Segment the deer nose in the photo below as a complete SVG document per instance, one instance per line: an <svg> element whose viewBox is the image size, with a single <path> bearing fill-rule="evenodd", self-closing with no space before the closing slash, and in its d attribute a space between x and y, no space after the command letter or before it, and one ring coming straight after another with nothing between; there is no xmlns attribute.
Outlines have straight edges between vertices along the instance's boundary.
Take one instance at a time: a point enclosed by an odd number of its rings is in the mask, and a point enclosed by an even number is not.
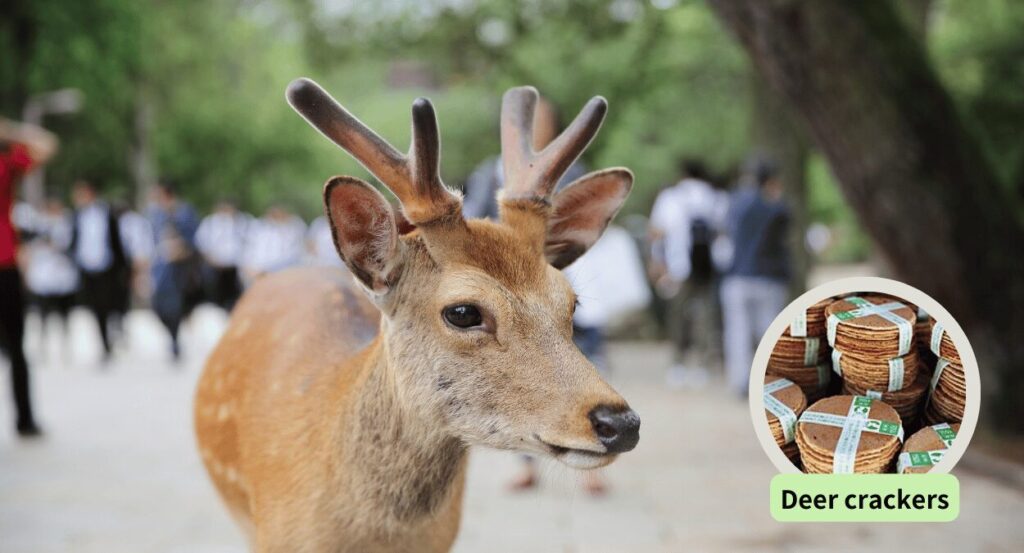
<svg viewBox="0 0 1024 553"><path fill-rule="evenodd" d="M631 450L637 445L639 438L640 419L636 412L627 407L613 407L601 405L591 410L588 416L595 432L608 453L623 453Z"/></svg>

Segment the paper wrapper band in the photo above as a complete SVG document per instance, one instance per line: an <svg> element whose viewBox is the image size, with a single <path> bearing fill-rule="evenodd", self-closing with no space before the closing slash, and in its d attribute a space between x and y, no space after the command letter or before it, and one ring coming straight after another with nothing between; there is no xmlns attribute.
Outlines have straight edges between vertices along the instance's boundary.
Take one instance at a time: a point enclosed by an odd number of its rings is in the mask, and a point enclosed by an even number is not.
<svg viewBox="0 0 1024 553"><path fill-rule="evenodd" d="M800 416L799 422L828 425L841 428L840 434L833 457L833 473L842 474L849 474L854 472L854 466L861 435L864 431L887 435L896 436L902 443L904 436L902 424L868 418L871 408L872 398L865 396L855 396L846 416L810 411L806 411Z"/></svg>
<svg viewBox="0 0 1024 553"><path fill-rule="evenodd" d="M914 332L913 326L910 321L892 312L898 309L902 309L907 306L899 302L891 302L879 305L874 304L860 297L849 297L844 300L859 307L852 310L835 313L828 316L827 321L827 337L829 345L834 348L838 327L841 322L873 315L877 315L895 324L899 333L898 350L898 356L902 356L907 354L913 341Z"/></svg>
<svg viewBox="0 0 1024 553"><path fill-rule="evenodd" d="M795 426L797 421L797 417L794 411L771 394L786 387L795 385L791 381L784 379L779 379L765 385L763 395L764 404L766 409L778 418L783 431L784 443L791 443L795 438Z"/></svg>

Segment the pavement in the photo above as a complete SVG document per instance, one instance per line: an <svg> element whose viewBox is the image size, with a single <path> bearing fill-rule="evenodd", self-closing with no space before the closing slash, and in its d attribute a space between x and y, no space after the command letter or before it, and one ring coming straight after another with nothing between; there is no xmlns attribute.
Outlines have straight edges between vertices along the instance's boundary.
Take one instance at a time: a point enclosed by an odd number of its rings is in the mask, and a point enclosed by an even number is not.
<svg viewBox="0 0 1024 553"><path fill-rule="evenodd" d="M664 344L631 342L611 345L612 382L643 417L642 438L638 447L605 470L611 490L604 498L588 497L574 471L553 463L542 464L540 488L523 494L506 492L506 482L518 470L519 457L506 452L473 450L463 520L455 552L695 552L738 551L797 552L912 549L924 551L1024 552L1024 492L976 470L956 469L961 485L961 514L957 521L945 524L784 524L773 521L768 512L768 484L775 471L755 439L746 403L730 395L718 379L701 391L670 391L662 383L670 352ZM246 551L245 543L208 482L195 449L191 428L191 398L203 359L223 327L223 315L209 308L197 313L185 331L186 358L179 366L168 362L166 341L151 313L134 311L127 321L127 343L109 367L101 367L94 325L85 313L75 312L65 348L54 334L44 342L34 324L27 341L33 362L34 390L45 439L20 443L13 434L8 402L0 410L0 553L98 552L233 553Z"/></svg>

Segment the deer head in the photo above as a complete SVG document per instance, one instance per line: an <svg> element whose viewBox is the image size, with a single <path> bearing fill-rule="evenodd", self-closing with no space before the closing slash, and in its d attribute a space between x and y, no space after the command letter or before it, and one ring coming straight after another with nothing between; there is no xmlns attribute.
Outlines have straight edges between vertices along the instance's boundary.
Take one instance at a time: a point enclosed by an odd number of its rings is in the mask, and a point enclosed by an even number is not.
<svg viewBox="0 0 1024 553"><path fill-rule="evenodd" d="M430 101L420 98L412 106L412 142L408 155L398 151L353 116L310 79L298 79L287 88L288 102L313 126L352 155L399 199L397 210L372 186L357 178L338 176L325 183L324 199L337 250L352 273L382 312L382 338L396 387L403 392L403 405L463 442L550 455L569 465L584 468L602 466L636 445L640 419L598 373L572 342L572 319L577 297L561 272L593 244L622 205L632 185L632 174L626 169L610 169L588 174L553 195L554 185L596 134L607 108L603 98L593 98L566 131L539 153L532 149L532 120L538 92L528 87L511 89L503 98L501 139L505 178L500 221L466 220L461 216L461 197L444 186L439 173L440 147L437 121Z"/></svg>

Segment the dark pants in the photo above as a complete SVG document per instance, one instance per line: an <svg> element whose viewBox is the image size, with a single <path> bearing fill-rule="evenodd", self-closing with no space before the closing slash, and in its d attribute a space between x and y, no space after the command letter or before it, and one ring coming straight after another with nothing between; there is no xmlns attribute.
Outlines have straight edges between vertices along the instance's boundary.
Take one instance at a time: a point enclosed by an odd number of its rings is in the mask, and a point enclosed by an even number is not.
<svg viewBox="0 0 1024 553"><path fill-rule="evenodd" d="M121 294L124 293L118 271L111 269L98 272L81 271L81 304L92 312L98 324L103 347L105 354L110 355L112 348L110 333L116 313L121 301Z"/></svg>
<svg viewBox="0 0 1024 553"><path fill-rule="evenodd" d="M202 295L202 285L199 266L190 260L164 264L154 267L154 287L151 303L152 308L170 335L173 356L177 359L180 355L179 332L181 323L198 303Z"/></svg>
<svg viewBox="0 0 1024 553"><path fill-rule="evenodd" d="M49 316L53 314L58 315L60 326L66 337L68 333L69 314L75 302L73 293L67 294L45 295L34 295L32 301L39 313L41 321L41 329L44 339L47 333Z"/></svg>
<svg viewBox="0 0 1024 553"><path fill-rule="evenodd" d="M0 268L0 344L10 359L12 387L17 415L17 428L22 429L35 426L31 405L29 375L28 366L23 346L25 323L25 304L20 275L16 267Z"/></svg>
<svg viewBox="0 0 1024 553"><path fill-rule="evenodd" d="M171 352L176 359L180 354L179 331L183 316L180 312L176 312L167 310L155 310L158 318L167 331L171 341Z"/></svg>
<svg viewBox="0 0 1024 553"><path fill-rule="evenodd" d="M33 302L38 308L40 315L45 319L51 315L56 314L62 319L62 323L66 325L71 310L75 302L73 293L68 294L46 295L34 295Z"/></svg>
<svg viewBox="0 0 1024 553"><path fill-rule="evenodd" d="M241 294L242 290L237 267L215 267L207 264L204 271L204 280L206 291L206 299L227 311L231 311Z"/></svg>
<svg viewBox="0 0 1024 553"><path fill-rule="evenodd" d="M708 369L713 361L715 349L717 323L715 312L718 306L714 296L715 289L712 281L689 280L683 283L677 295L671 300L669 326L669 333L675 348L675 362L684 363L688 354L695 355L698 368Z"/></svg>

